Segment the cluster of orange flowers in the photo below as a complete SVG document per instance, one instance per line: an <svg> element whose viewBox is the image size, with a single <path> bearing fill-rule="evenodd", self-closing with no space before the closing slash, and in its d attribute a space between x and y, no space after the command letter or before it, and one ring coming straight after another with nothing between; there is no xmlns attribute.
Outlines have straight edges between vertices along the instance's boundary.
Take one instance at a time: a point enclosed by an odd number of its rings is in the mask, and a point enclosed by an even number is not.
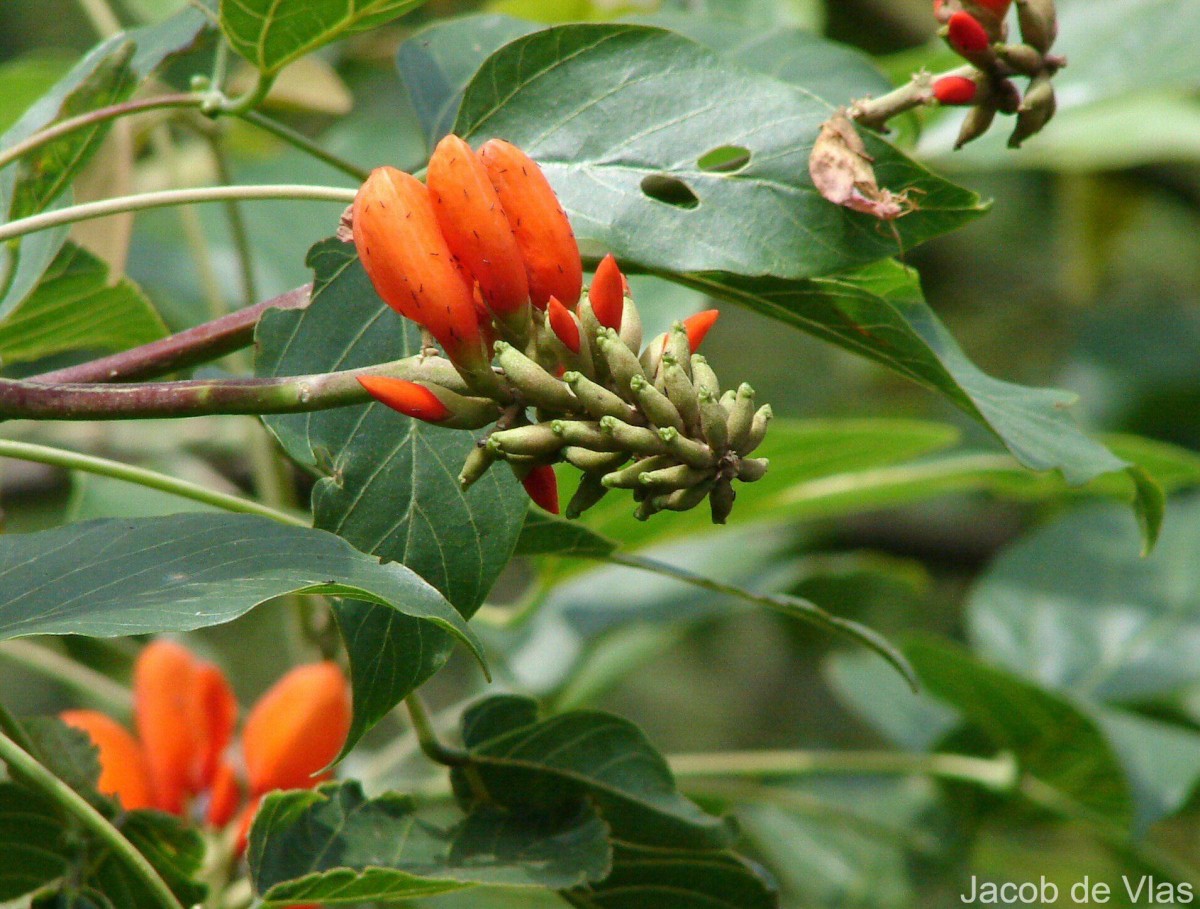
<svg viewBox="0 0 1200 909"><path fill-rule="evenodd" d="M118 799L124 809L156 808L216 829L233 828L239 854L261 798L271 790L309 788L330 777L326 769L344 745L351 721L351 696L343 671L332 661L302 665L289 671L255 703L243 722L240 737L235 738L239 711L231 686L220 668L199 659L182 645L158 639L140 652L134 671L134 713L136 736L111 717L94 710L68 710L60 716L67 724L86 732L98 749L101 768L99 790Z"/></svg>

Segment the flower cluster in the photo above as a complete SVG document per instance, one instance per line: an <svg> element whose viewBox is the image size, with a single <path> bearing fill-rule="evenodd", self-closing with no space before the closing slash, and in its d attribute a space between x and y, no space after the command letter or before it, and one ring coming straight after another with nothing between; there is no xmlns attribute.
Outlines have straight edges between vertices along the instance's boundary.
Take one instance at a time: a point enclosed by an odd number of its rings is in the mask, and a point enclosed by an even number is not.
<svg viewBox="0 0 1200 909"><path fill-rule="evenodd" d="M1008 143L1018 148L1025 140L1041 131L1057 110L1052 79L1065 64L1064 58L1049 53L1057 35L1057 20L1054 0L1015 0L1022 42L1008 43L1007 17L1014 0L933 0L934 14L943 25L941 34L951 48L975 68L970 76L951 74L932 82L932 96L942 104L972 107L959 133L956 148L986 133L997 113L1016 114L1017 125ZM1023 96L1011 79L1015 76L1027 76L1030 82Z"/></svg>
<svg viewBox="0 0 1200 909"><path fill-rule="evenodd" d="M518 147L493 138L476 151L453 134L437 144L424 183L394 168L379 168L362 184L351 211L349 228L360 259L378 294L391 308L418 324L445 353L444 359L433 347L423 356L417 380L367 375L358 380L375 399L409 416L442 426L474 429L496 424L468 457L459 479L465 489L498 460L507 461L536 503L556 514L559 509L554 463L567 462L584 472L581 484L565 513L576 517L613 488L633 489L641 519L663 510L687 510L709 499L714 521L723 524L734 502L733 480L755 481L765 474L767 461L749 456L762 441L772 412L769 406L755 407L753 390L745 384L723 393L711 366L695 352L718 315L715 310L696 314L643 345L642 322L625 278L611 254L602 261L585 296L580 252L567 217L541 168Z"/></svg>
<svg viewBox="0 0 1200 909"><path fill-rule="evenodd" d="M126 810L154 808L193 820L212 830L228 829L234 835L235 849L239 854L262 796L275 789L311 788L329 776L321 772L337 757L348 735L351 715L350 689L340 668L330 661L294 667L263 695L244 719L239 743L234 742L239 710L228 680L217 666L201 661L180 644L159 639L143 648L136 662L134 677L134 708L136 736L106 714L90 710L69 710L60 715L64 722L87 733L98 750L101 769L99 791L116 798Z"/></svg>

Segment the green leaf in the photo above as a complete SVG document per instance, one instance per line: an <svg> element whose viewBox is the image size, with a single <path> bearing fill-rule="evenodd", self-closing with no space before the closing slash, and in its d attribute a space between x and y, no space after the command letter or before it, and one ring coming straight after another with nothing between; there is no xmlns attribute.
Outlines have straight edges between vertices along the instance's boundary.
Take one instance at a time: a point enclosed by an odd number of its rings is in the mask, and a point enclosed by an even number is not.
<svg viewBox="0 0 1200 909"><path fill-rule="evenodd" d="M180 818L157 811L139 810L120 815L114 822L121 832L155 869L184 906L194 906L203 902L209 887L196 879L202 870L205 854L205 841L200 832ZM101 892L115 905L127 909L156 909L162 904L128 868L124 860L108 852L91 870L86 881Z"/></svg>
<svg viewBox="0 0 1200 909"><path fill-rule="evenodd" d="M655 28L627 25L569 25L543 30L510 43L487 60L467 88L454 130L475 142L498 135L520 146L543 166L586 247L608 251L630 265L667 272L715 271L796 278L825 274L894 254L896 241L871 218L826 202L808 178L807 155L831 107L796 87L741 68L681 36ZM963 224L983 211L978 196L939 179L877 138L866 137L882 186L923 189L921 209L897 222L905 249ZM707 152L726 147L746 148L750 162L735 172L702 168Z"/></svg>
<svg viewBox="0 0 1200 909"><path fill-rule="evenodd" d="M498 695L471 706L463 716L462 735L470 757L471 783L460 769L451 772L459 797L477 799L482 795L475 787L482 785L491 801L513 812L553 813L585 796L595 804L617 840L668 847L723 849L733 841L732 821L708 815L677 792L669 767L636 726L620 717L596 711L575 711L539 720L535 700L513 695Z"/></svg>
<svg viewBox="0 0 1200 909"><path fill-rule="evenodd" d="M521 816L485 806L447 828L439 825L438 818L418 813L408 797L392 793L368 800L357 782L325 785L316 790L275 793L265 799L251 830L248 857L255 890L268 902L316 901L332 905L417 898L482 884L562 889L601 879L608 873L610 862L607 828L594 809L580 800L572 811L559 816Z"/></svg>
<svg viewBox="0 0 1200 909"><path fill-rule="evenodd" d="M0 782L0 901L13 900L46 886L66 873L68 868L67 851L67 827L57 806L41 795L12 782Z"/></svg>
<svg viewBox="0 0 1200 909"><path fill-rule="evenodd" d="M981 371L966 356L924 300L915 274L897 262L882 262L847 276L802 281L693 275L682 278L688 285L760 312L869 358L944 396L991 431L1027 469L1060 471L1068 484L1080 485L1104 474L1127 470L1134 485L1137 508L1145 526L1143 535L1149 544L1155 539L1162 506L1161 492L1144 473L1084 434L1064 410L1076 400L1074 393L1022 386L992 378Z"/></svg>
<svg viewBox="0 0 1200 909"><path fill-rule="evenodd" d="M268 519L246 515L193 513L157 518L91 521L0 540L0 639L37 634L80 634L102 637L166 631L184 631L231 621L265 600L290 593L320 594L369 601L409 631L428 624L463 641L481 658L478 642L463 620L436 591L401 564L382 564L331 534L318 530L278 524ZM419 661L419 671L404 663L384 666L364 661L351 629L344 624L355 690L355 718L347 749L378 718L379 686L386 686L387 696L395 696L395 678L431 673L441 666L433 657Z"/></svg>
<svg viewBox="0 0 1200 909"><path fill-rule="evenodd" d="M618 842L615 846L612 874L600 884L589 888L573 890L563 894L567 902L582 909L638 909L643 906L658 909L776 909L779 901L773 884L763 869L732 853L657 848Z"/></svg>
<svg viewBox="0 0 1200 909"><path fill-rule="evenodd" d="M530 510L527 514L514 554L527 556L547 554L596 558L606 557L618 549L618 543L594 532L578 522L564 519L539 510Z"/></svg>
<svg viewBox="0 0 1200 909"><path fill-rule="evenodd" d="M507 470L491 470L465 494L456 482L459 467L475 443L472 435L410 420L379 404L272 418L264 420L291 457L323 475L311 493L315 525L339 535L359 549L404 564L439 590L465 616L473 614L510 558L527 510L527 497ZM330 239L314 247L308 259L316 271L313 301L302 311L269 311L257 326L258 375L299 375L377 364L420 350L420 332L381 303L349 245ZM446 662L451 641L435 629L386 609L345 601L335 611L354 666L362 667L354 679L357 714L352 740Z"/></svg>
<svg viewBox="0 0 1200 909"><path fill-rule="evenodd" d="M98 808L105 809L111 806L111 800L99 793L96 789L101 772L98 750L87 733L66 724L56 717L32 717L22 721L22 727L32 743L34 756L60 779Z"/></svg>
<svg viewBox="0 0 1200 909"><path fill-rule="evenodd" d="M272 75L294 60L342 36L376 27L423 5L426 0L220 0L220 25L232 48L248 60L264 75Z"/></svg>
<svg viewBox="0 0 1200 909"><path fill-rule="evenodd" d="M71 57L60 52L40 50L32 50L0 65L0 131L7 131L26 109L51 88L67 72L74 61Z"/></svg>
<svg viewBox="0 0 1200 909"><path fill-rule="evenodd" d="M955 707L967 722L984 733L996 748L1014 753L1023 771L1050 787L1079 813L1104 818L1124 827L1132 823L1135 810L1122 768L1103 732L1091 718L1067 697L1049 692L1002 669L984 664L953 644L930 640L912 643L904 649L924 685L936 697Z"/></svg>
<svg viewBox="0 0 1200 909"><path fill-rule="evenodd" d="M7 364L31 361L62 352L86 349L122 350L158 339L166 334L166 328L156 311L134 283L124 277L111 284L108 267L99 259L79 246L68 243L60 251L34 291L0 322L0 360Z"/></svg>
<svg viewBox="0 0 1200 909"><path fill-rule="evenodd" d="M342 536L358 548L407 565L436 587L466 616L474 612L511 556L527 510L527 497L507 471L491 470L465 494L460 490L456 478L462 462L475 444L470 433L447 430L410 420L379 404L265 419L291 457L325 474L312 492L316 525ZM378 364L420 351L420 331L382 304L359 264L352 245L329 239L314 247L308 258L316 273L312 304L302 310L268 312L258 327L257 373L269 376L306 374Z"/></svg>

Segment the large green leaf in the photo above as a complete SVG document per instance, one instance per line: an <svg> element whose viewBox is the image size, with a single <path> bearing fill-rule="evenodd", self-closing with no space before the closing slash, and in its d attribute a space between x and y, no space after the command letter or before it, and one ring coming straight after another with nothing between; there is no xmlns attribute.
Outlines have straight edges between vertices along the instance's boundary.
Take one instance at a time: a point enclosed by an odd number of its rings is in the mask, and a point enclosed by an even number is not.
<svg viewBox="0 0 1200 909"><path fill-rule="evenodd" d="M34 891L61 877L69 869L66 854L68 833L67 826L56 805L40 795L12 782L2 782L0 786L0 901L12 900Z"/></svg>
<svg viewBox="0 0 1200 909"><path fill-rule="evenodd" d="M683 278L686 283L794 326L875 361L943 395L994 433L1023 465L1036 471L1059 470L1069 485L1080 485L1106 473L1128 470L1147 541L1153 541L1161 519L1162 493L1148 476L1081 432L1065 409L1077 399L1074 394L1057 390L1032 388L998 380L982 372L966 356L924 300L916 274L899 264L888 260L846 276L799 281L765 278L690 275Z"/></svg>
<svg viewBox="0 0 1200 909"><path fill-rule="evenodd" d="M275 74L290 62L344 35L373 28L421 6L426 0L220 0L220 26L233 49L267 75Z"/></svg>
<svg viewBox="0 0 1200 909"><path fill-rule="evenodd" d="M667 13L631 19L635 23L656 25L674 30L743 66L793 84L832 104L843 104L854 98L887 91L891 86L864 54L800 29L754 27L698 16ZM397 65L427 138L434 141L451 131L466 87L486 58L509 42L543 28L534 22L503 15L485 14L438 22L408 38L398 50Z"/></svg>
<svg viewBox="0 0 1200 909"><path fill-rule="evenodd" d="M407 899L447 892L478 884L563 889L602 879L609 872L611 855L606 826L594 809L579 799L573 810L558 816L520 815L485 806L447 827L439 816L417 813L410 799L395 793L368 800L357 782L326 785L315 791L278 793L266 798L251 829L248 857L255 889L266 901L316 901L329 905Z"/></svg>
<svg viewBox="0 0 1200 909"><path fill-rule="evenodd" d="M615 846L612 874L600 884L567 892L562 895L571 905L585 909L720 909L776 909L778 900L773 883L762 869L731 853L655 848L619 842Z"/></svg>
<svg viewBox="0 0 1200 909"><path fill-rule="evenodd" d="M611 252L627 264L670 272L719 270L744 275L807 277L839 270L894 254L896 241L871 218L829 203L818 194L808 177L807 156L831 107L799 88L742 68L677 34L651 27L627 25L569 25L547 29L511 42L487 60L466 89L454 130L475 142L497 135L524 148L545 169L585 246ZM964 224L983 210L976 195L937 178L877 138L866 137L882 185L897 190L912 186L924 191L920 210L897 222L905 248ZM730 146L749 150L750 161L737 171L704 168L705 153Z"/></svg>
<svg viewBox="0 0 1200 909"><path fill-rule="evenodd" d="M582 797L592 800L618 840L669 848L724 849L733 841L731 821L709 815L678 793L668 765L636 726L620 717L596 711L574 711L538 720L538 707L531 698L502 694L473 705L463 716L463 739L470 757L470 774L455 769L451 775L460 797L475 800L486 798L513 812L555 813Z"/></svg>
<svg viewBox="0 0 1200 909"><path fill-rule="evenodd" d="M524 519L528 500L508 471L491 470L465 494L456 479L461 463L475 443L471 435L407 419L382 405L373 404L291 416L270 417L265 421L292 457L325 474L312 492L315 524L340 535L359 548L407 565L436 587L466 616L473 613L510 557ZM347 369L384 362L418 352L421 338L414 326L391 311L379 299L358 262L352 246L331 239L315 246L309 257L316 279L312 303L302 311L269 311L259 325L257 370L260 375L291 375Z"/></svg>
<svg viewBox="0 0 1200 909"><path fill-rule="evenodd" d="M1012 674L978 660L956 646L931 640L912 643L904 651L932 695L955 707L966 721L983 732L996 748L1014 753L1022 770L1053 790L1067 803L1081 813L1109 820L1123 826L1133 822L1134 808L1123 770L1108 740L1095 722L1067 697L1050 692Z"/></svg>
<svg viewBox="0 0 1200 909"><path fill-rule="evenodd" d="M34 291L0 322L0 359L6 364L26 362L66 351L89 349L121 350L158 339L166 334L166 327L150 303L134 283L123 277L111 282L108 267L96 256L69 242L61 250Z"/></svg>
<svg viewBox="0 0 1200 909"><path fill-rule="evenodd" d="M95 520L35 533L6 536L0 543L0 639L39 634L80 634L101 637L196 629L229 621L268 599L293 592L358 597L432 624L457 636L478 653L478 646L464 622L432 588L401 564L381 564L328 532L278 523L253 515L194 513L155 518Z"/></svg>

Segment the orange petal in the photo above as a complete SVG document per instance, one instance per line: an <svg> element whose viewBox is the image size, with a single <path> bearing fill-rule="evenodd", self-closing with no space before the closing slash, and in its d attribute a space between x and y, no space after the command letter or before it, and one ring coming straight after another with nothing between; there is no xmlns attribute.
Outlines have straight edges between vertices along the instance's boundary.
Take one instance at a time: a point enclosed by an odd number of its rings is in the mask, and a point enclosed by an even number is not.
<svg viewBox="0 0 1200 909"><path fill-rule="evenodd" d="M578 354L581 349L581 340L580 329L574 315L553 296L549 300L547 312L548 321L553 332L564 345L574 354Z"/></svg>
<svg viewBox="0 0 1200 909"><path fill-rule="evenodd" d="M483 163L467 143L457 136L449 134L439 142L432 155L428 166L426 182L433 201L436 217L450 250L479 285L483 298L491 312L502 318L521 313L529 304L529 286L525 266L512 229Z"/></svg>
<svg viewBox="0 0 1200 909"><path fill-rule="evenodd" d="M245 852L248 841L248 835L252 826L254 818L261 803L261 796L255 796L242 810L237 816L235 824L237 829L234 847L235 855L240 858Z"/></svg>
<svg viewBox="0 0 1200 909"><path fill-rule="evenodd" d="M551 514L560 514L559 496L556 476L552 467L548 465L541 465L534 468L522 478L523 486L533 502Z"/></svg>
<svg viewBox="0 0 1200 909"><path fill-rule="evenodd" d="M176 814L184 813L188 796L195 790L197 755L202 753L203 731L198 727L195 694L199 663L187 649L176 643L159 639L147 645L138 656L134 672L134 707L136 728L143 746L153 790L155 807Z"/></svg>
<svg viewBox="0 0 1200 909"><path fill-rule="evenodd" d="M588 293L593 312L601 325L619 331L623 314L625 285L624 278L613 256L609 253L603 259L597 269Z"/></svg>
<svg viewBox="0 0 1200 909"><path fill-rule="evenodd" d="M224 673L217 667L208 663L199 663L196 670L192 707L199 732L199 748L192 784L192 792L203 791L212 785L224 753L232 738L237 721L238 707L234 693Z"/></svg>
<svg viewBox="0 0 1200 909"><path fill-rule="evenodd" d="M521 150L503 140L491 139L479 149L479 154L509 222L527 272L530 295L533 304L544 311L552 295L570 310L577 306L582 291L582 265L578 247L569 221L548 181L538 165Z"/></svg>
<svg viewBox="0 0 1200 909"><path fill-rule="evenodd" d="M442 234L427 187L408 174L387 166L374 170L358 191L353 208L353 234L359 257L378 294L391 308L428 329L455 362L466 364L488 363L472 293Z"/></svg>
<svg viewBox="0 0 1200 909"><path fill-rule="evenodd" d="M720 315L719 310L713 309L697 313L683 320L688 335L689 345L693 353L698 349L709 331L715 323Z"/></svg>
<svg viewBox="0 0 1200 909"><path fill-rule="evenodd" d="M243 751L252 794L258 795L274 789L310 788L329 776L315 777L316 773L333 761L345 742L351 720L351 698L348 684L340 668L331 662L298 666L283 677L255 704L246 721L242 735Z"/></svg>
<svg viewBox="0 0 1200 909"><path fill-rule="evenodd" d="M222 761L215 772L210 791L206 819L209 826L216 828L222 828L232 820L241 801L242 793L236 770L232 764L227 761Z"/></svg>
<svg viewBox="0 0 1200 909"><path fill-rule="evenodd" d="M131 733L108 716L93 710L69 710L60 714L60 719L68 725L86 732L98 749L101 769L98 788L101 793L115 796L126 810L154 807L150 778L142 749Z"/></svg>
<svg viewBox="0 0 1200 909"><path fill-rule="evenodd" d="M420 384L392 377L374 376L359 376L358 381L369 394L378 401L406 416L434 423L445 420L452 415L450 410L431 390Z"/></svg>

